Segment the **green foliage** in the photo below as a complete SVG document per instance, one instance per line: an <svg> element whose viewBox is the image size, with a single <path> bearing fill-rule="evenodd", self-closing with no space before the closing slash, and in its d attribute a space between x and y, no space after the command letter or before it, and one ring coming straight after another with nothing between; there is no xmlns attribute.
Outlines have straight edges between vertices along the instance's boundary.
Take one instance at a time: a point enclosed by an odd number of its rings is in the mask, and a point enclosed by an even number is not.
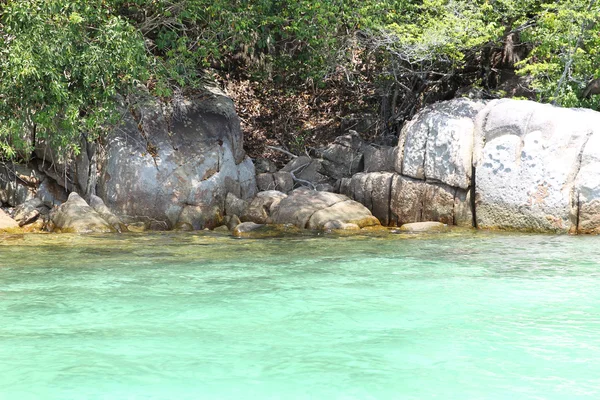
<svg viewBox="0 0 600 400"><path fill-rule="evenodd" d="M598 62L600 6L593 0L361 0L6 0L0 3L0 158L31 151L31 133L63 149L77 151L81 136L94 140L103 134L114 118L114 99L117 94L125 94L137 84L146 84L158 96L168 98L174 91L199 87L207 71L216 70L221 74L274 82L283 85L322 84L338 66L363 73L356 58L369 65L369 80L404 87L403 96L420 96L428 89L440 91L452 81L476 84L478 72L493 69L491 54L505 51L507 37L512 34L520 35L520 45L528 50L526 58L517 65L520 73L530 75L542 101L553 101L570 106L599 107L598 99L582 99L582 90L590 79L600 77L600 66Z"/></svg>
<svg viewBox="0 0 600 400"><path fill-rule="evenodd" d="M600 27L598 23L600 16L600 6L595 0L574 0L567 2L549 2L543 6L532 29L524 31L524 39L531 44L533 49L528 58L520 64L520 74L532 75L534 87L538 90L541 101L552 101L565 106L598 108L600 102L599 98L587 99L582 98L582 93L586 85L591 79L600 77L599 49L600 43Z"/></svg>
<svg viewBox="0 0 600 400"><path fill-rule="evenodd" d="M37 138L47 139L53 146L67 150L78 151L79 138L83 132L91 140L97 138L114 115L113 108L115 94L125 91L137 80L147 78L147 59L141 36L128 22L119 16L111 14L104 1L96 0L86 2L62 0L9 0L3 7L0 16L0 126L1 157L12 157L17 150L27 151L32 144L27 137L35 131Z"/></svg>

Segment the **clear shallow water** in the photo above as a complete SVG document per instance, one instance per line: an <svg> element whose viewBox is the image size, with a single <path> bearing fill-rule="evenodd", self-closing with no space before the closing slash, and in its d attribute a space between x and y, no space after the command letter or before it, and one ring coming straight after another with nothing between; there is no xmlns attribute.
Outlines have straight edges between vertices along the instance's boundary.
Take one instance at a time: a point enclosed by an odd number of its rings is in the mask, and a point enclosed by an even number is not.
<svg viewBox="0 0 600 400"><path fill-rule="evenodd" d="M260 240L239 240L212 235L16 236L0 240L0 399L516 399L600 399L600 238L467 233L453 236L441 235L423 239L310 237Z"/></svg>

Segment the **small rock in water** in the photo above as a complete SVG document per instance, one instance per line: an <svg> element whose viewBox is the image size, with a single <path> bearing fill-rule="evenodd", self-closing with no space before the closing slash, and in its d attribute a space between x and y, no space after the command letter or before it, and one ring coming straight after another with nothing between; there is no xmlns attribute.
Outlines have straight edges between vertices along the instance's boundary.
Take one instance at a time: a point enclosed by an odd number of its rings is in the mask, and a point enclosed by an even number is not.
<svg viewBox="0 0 600 400"><path fill-rule="evenodd" d="M228 229L227 225L222 225L217 227L212 231L216 232L223 233L229 233L229 227Z"/></svg>
<svg viewBox="0 0 600 400"><path fill-rule="evenodd" d="M245 233L248 233L256 230L261 228L266 225L262 224L258 224L253 222L245 222L238 224L233 230L233 236L238 237L244 236Z"/></svg>
<svg viewBox="0 0 600 400"><path fill-rule="evenodd" d="M439 222L427 221L429 222L420 222L404 224L399 228L399 231L408 232L437 232L446 231L449 229L447 225Z"/></svg>

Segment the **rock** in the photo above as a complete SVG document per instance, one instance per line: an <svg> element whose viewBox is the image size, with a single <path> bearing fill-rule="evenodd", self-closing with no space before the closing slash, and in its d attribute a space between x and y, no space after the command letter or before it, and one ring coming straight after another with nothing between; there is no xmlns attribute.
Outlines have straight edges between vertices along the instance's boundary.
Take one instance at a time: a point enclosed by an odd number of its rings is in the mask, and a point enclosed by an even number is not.
<svg viewBox="0 0 600 400"><path fill-rule="evenodd" d="M397 147L368 145L363 148L364 166L364 172L395 172L395 161L398 149Z"/></svg>
<svg viewBox="0 0 600 400"><path fill-rule="evenodd" d="M112 211L127 223L152 220L157 227L173 228L179 222L191 223L197 229L219 225L222 218L227 193L231 193L244 200L252 198L256 192L256 177L253 163L244 153L239 120L232 101L216 89L208 89L205 93L181 100L173 106L172 117L167 124L169 106L148 95L139 94L133 109L129 110L124 104L120 105L123 115L123 125L107 136L104 152L98 158L100 174L97 184L97 194Z"/></svg>
<svg viewBox="0 0 600 400"><path fill-rule="evenodd" d="M310 185L314 186L320 183L328 182L329 178L321 173L322 169L322 161L305 156L300 156L289 162L280 172L288 172L293 175L298 179L305 182L298 181L297 184L307 186L307 181Z"/></svg>
<svg viewBox="0 0 600 400"><path fill-rule="evenodd" d="M346 177L350 177L356 173L362 171L364 166L362 149L364 143L356 131L350 131L349 134L337 137L334 142L325 148L322 152L322 169L326 176L336 179L340 179Z"/></svg>
<svg viewBox="0 0 600 400"><path fill-rule="evenodd" d="M40 215L40 208L46 208L45 212L48 213L48 209L44 205L40 199L36 198L32 198L16 207L13 218L20 225L18 226L23 226L32 223L36 221Z"/></svg>
<svg viewBox="0 0 600 400"><path fill-rule="evenodd" d="M0 209L0 232L11 232L18 231L19 229L19 224L13 219L3 210Z"/></svg>
<svg viewBox="0 0 600 400"><path fill-rule="evenodd" d="M274 173L263 173L257 175L257 186L259 191L276 190L285 193L292 191L294 186L294 182L291 172L282 171Z"/></svg>
<svg viewBox="0 0 600 400"><path fill-rule="evenodd" d="M359 173L354 175L348 184L343 184L343 191L351 198L359 202L369 209L372 213L382 224L387 226L396 224L391 218L390 207L390 203L392 184L394 173L384 172L375 172L373 173Z"/></svg>
<svg viewBox="0 0 600 400"><path fill-rule="evenodd" d="M471 190L467 191L460 189L456 189L454 200L454 210L453 221L454 225L462 227L473 227L474 225L473 215L472 211Z"/></svg>
<svg viewBox="0 0 600 400"><path fill-rule="evenodd" d="M212 231L216 232L221 233L229 233L229 229L228 229L227 225L222 225L217 227Z"/></svg>
<svg viewBox="0 0 600 400"><path fill-rule="evenodd" d="M42 218L39 218L33 222L22 227L22 231L26 233L34 233L43 232L46 228L46 224Z"/></svg>
<svg viewBox="0 0 600 400"><path fill-rule="evenodd" d="M115 215L110 210L98 196L92 195L90 197L89 205L107 222L112 226L114 230L120 233L129 231L128 230L127 226Z"/></svg>
<svg viewBox="0 0 600 400"><path fill-rule="evenodd" d="M475 145L476 187L476 214L477 224L480 228L564 232L577 230L577 207L573 200L573 191L585 193L584 208L593 204L592 191L585 190L585 168L582 176L580 169L587 148L586 144L600 125L600 114L589 110L564 109L529 101L501 100L492 102L478 115Z"/></svg>
<svg viewBox="0 0 600 400"><path fill-rule="evenodd" d="M83 136L79 139L80 152L72 159L68 159L67 155L54 149L49 146L48 142L42 139L38 139L36 143L35 152L38 160L37 167L42 173L53 180L69 192L74 191L86 195L93 185L88 185L90 176L90 161L96 149L96 144L88 142Z"/></svg>
<svg viewBox="0 0 600 400"><path fill-rule="evenodd" d="M265 226L264 224L259 224L252 222L243 222L236 226L233 230L232 234L236 237L242 237L250 232L255 231Z"/></svg>
<svg viewBox="0 0 600 400"><path fill-rule="evenodd" d="M274 188L279 191L287 194L293 190L294 186L294 182L291 172L281 171L273 174Z"/></svg>
<svg viewBox="0 0 600 400"><path fill-rule="evenodd" d="M66 190L55 182L54 180L46 176L42 181L37 189L36 196L38 198L49 208L56 206L58 206L68 200L68 194Z"/></svg>
<svg viewBox="0 0 600 400"><path fill-rule="evenodd" d="M237 225L241 224L241 221L237 215L231 215L226 221L227 226L229 231L233 231L233 230Z"/></svg>
<svg viewBox="0 0 600 400"><path fill-rule="evenodd" d="M226 197L225 208L225 214L229 216L238 215L243 215L248 207L248 202L239 198L232 193L228 193Z"/></svg>
<svg viewBox="0 0 600 400"><path fill-rule="evenodd" d="M337 220L331 220L324 224L323 229L326 230L359 230L360 228L357 224L351 223L347 223Z"/></svg>
<svg viewBox="0 0 600 400"><path fill-rule="evenodd" d="M107 222L75 192L69 195L68 201L59 206L51 219L55 226L54 231L57 232L80 233L101 232L113 232L114 228Z"/></svg>
<svg viewBox="0 0 600 400"><path fill-rule="evenodd" d="M467 190L471 185L474 121L479 111L483 109L486 103L462 99L457 99L447 102L438 103L423 110L402 129L400 141L402 147L397 155L396 170L400 174L417 179L435 180L449 185Z"/></svg>
<svg viewBox="0 0 600 400"><path fill-rule="evenodd" d="M439 222L427 221L425 222L421 222L404 224L398 229L401 231L418 233L423 232L434 232L447 231L449 226Z"/></svg>
<svg viewBox="0 0 600 400"><path fill-rule="evenodd" d="M185 205L178 218L178 224L189 224L195 230L201 230L215 227L222 223L221 207L218 205L206 205L203 204L199 205Z"/></svg>
<svg viewBox="0 0 600 400"><path fill-rule="evenodd" d="M315 190L320 191L331 192L335 192L335 189L331 184L327 183L321 183L316 185L315 186Z"/></svg>
<svg viewBox="0 0 600 400"><path fill-rule="evenodd" d="M321 192L304 189L296 189L287 197L281 200L277 205L272 208L271 219L272 223L277 224L292 224L300 228L318 229L322 229L326 223L332 220L337 220L348 223L354 223L360 226L366 226L378 224L377 219L373 217L370 211L359 203L354 201L343 195L326 192Z"/></svg>
<svg viewBox="0 0 600 400"><path fill-rule="evenodd" d="M40 182L41 177L38 171L27 166L18 164L3 163L0 167L0 204L6 204L12 207L17 206L31 199L35 196L35 191Z"/></svg>
<svg viewBox="0 0 600 400"><path fill-rule="evenodd" d="M254 164L255 166L256 173L257 175L263 173L272 173L277 172L277 166L271 161L265 158L257 158Z"/></svg>
<svg viewBox="0 0 600 400"><path fill-rule="evenodd" d="M240 218L244 222L254 222L260 224L264 224L269 223L272 206L278 203L283 199L287 197L287 195L278 191L271 190L267 191L259 192L249 205L245 212Z"/></svg>
<svg viewBox="0 0 600 400"><path fill-rule="evenodd" d="M436 221L450 225L454 224L454 212L456 197L456 189L442 184L430 183L397 175L394 175L392 183L391 192L390 209L392 214L390 219L401 225L408 223L428 221Z"/></svg>
<svg viewBox="0 0 600 400"><path fill-rule="evenodd" d="M328 207L315 212L310 218L307 227L310 229L323 229L327 223L333 220L344 223L353 224L357 225L360 228L371 226L380 225L379 220L373 216L371 214L368 209L358 202L349 199L344 201L336 203Z"/></svg>
<svg viewBox="0 0 600 400"><path fill-rule="evenodd" d="M273 173L267 172L268 173L263 173L257 174L256 179L257 187L259 191L274 190L275 190L275 184L273 176Z"/></svg>
<svg viewBox="0 0 600 400"><path fill-rule="evenodd" d="M596 234L600 233L600 127L595 127L581 154L581 164L574 183L571 202L572 206L571 211L571 233L581 233Z"/></svg>

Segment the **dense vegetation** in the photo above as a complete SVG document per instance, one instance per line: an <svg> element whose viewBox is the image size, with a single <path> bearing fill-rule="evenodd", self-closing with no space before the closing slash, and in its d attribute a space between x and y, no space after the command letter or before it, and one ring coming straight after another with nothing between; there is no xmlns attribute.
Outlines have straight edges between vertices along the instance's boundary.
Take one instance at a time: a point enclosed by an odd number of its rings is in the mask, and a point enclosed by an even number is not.
<svg viewBox="0 0 600 400"><path fill-rule="evenodd" d="M598 107L595 85L585 86L599 76L600 7L595 0L548 1L538 0L96 0L4 0L0 2L0 155L4 158L28 155L35 140L45 139L64 150L77 152L82 135L89 140L99 139L114 120L114 100L117 93L126 97L131 90L143 87L166 99L199 88L208 80L260 83L264 90L304 91L310 96L335 86L364 106L375 108L382 120L379 132L395 132L396 127L428 103L470 91L484 97L505 96L510 82L526 83L538 100L568 106ZM516 80L515 73L528 79Z"/></svg>

